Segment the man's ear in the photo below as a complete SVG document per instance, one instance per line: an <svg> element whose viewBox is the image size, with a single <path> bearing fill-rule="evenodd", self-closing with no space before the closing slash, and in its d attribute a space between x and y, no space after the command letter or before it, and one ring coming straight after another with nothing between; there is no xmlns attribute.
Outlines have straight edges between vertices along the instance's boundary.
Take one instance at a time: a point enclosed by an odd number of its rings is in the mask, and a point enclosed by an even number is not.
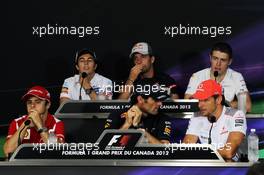
<svg viewBox="0 0 264 175"><path fill-rule="evenodd" d="M79 66L76 64L75 66L78 71L79 71Z"/></svg>
<svg viewBox="0 0 264 175"><path fill-rule="evenodd" d="M212 60L212 56L213 55L209 54L210 62Z"/></svg>
<svg viewBox="0 0 264 175"><path fill-rule="evenodd" d="M144 100L144 98L143 97L139 95L138 97L137 95L137 103L139 104L143 104Z"/></svg>
<svg viewBox="0 0 264 175"><path fill-rule="evenodd" d="M153 64L155 61L155 57L153 55L151 58L151 63Z"/></svg>
<svg viewBox="0 0 264 175"><path fill-rule="evenodd" d="M218 105L222 104L223 96L221 95L219 95L216 100L216 101Z"/></svg>
<svg viewBox="0 0 264 175"><path fill-rule="evenodd" d="M229 65L231 65L233 59L231 57L228 64Z"/></svg>
<svg viewBox="0 0 264 175"><path fill-rule="evenodd" d="M46 109L48 110L50 108L51 104L50 102L46 101Z"/></svg>

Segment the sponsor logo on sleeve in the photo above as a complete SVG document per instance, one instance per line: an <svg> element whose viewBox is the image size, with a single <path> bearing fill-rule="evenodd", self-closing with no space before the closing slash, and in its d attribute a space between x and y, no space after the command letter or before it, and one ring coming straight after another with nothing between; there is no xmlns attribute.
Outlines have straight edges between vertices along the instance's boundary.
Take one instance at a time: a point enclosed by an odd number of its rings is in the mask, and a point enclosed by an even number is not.
<svg viewBox="0 0 264 175"><path fill-rule="evenodd" d="M242 119L235 119L235 127L242 126L243 126L244 122L244 120Z"/></svg>

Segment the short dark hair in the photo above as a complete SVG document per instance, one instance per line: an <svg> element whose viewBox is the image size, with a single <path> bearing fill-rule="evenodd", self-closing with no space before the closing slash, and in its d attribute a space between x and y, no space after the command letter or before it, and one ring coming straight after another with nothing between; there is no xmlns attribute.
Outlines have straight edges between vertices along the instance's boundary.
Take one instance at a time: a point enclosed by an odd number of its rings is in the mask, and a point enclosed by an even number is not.
<svg viewBox="0 0 264 175"><path fill-rule="evenodd" d="M75 55L75 59L74 62L75 60L75 65L78 65L78 62L81 56L85 54L90 54L92 56L95 63L96 65L98 61L96 56L95 52L86 48L84 48L82 49L77 51Z"/></svg>
<svg viewBox="0 0 264 175"><path fill-rule="evenodd" d="M221 105L226 106L227 106L225 103L225 99L224 95L220 95L222 96ZM219 97L221 96L219 95L214 95L213 97L215 100Z"/></svg>
<svg viewBox="0 0 264 175"><path fill-rule="evenodd" d="M133 94L130 98L130 104L133 105L137 103L138 103L137 97L140 96L144 99L147 100L150 96L141 95L136 93L137 94Z"/></svg>
<svg viewBox="0 0 264 175"><path fill-rule="evenodd" d="M232 59L233 55L231 46L227 43L225 42L218 42L216 43L215 43L211 49L210 53L212 56L213 51L220 51L225 53L228 54L230 59Z"/></svg>
<svg viewBox="0 0 264 175"><path fill-rule="evenodd" d="M46 100L45 101L45 105L48 105L50 102Z"/></svg>

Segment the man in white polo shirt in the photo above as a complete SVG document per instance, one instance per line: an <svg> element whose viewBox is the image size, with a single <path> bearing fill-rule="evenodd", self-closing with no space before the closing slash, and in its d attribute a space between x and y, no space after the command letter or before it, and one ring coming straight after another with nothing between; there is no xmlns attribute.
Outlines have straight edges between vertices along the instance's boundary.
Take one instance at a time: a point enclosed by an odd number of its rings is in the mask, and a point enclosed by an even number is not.
<svg viewBox="0 0 264 175"><path fill-rule="evenodd" d="M97 68L97 63L98 61L96 56L95 53L87 49L82 49L76 53L75 62L76 69L78 70L79 74L76 75L72 77L65 79L64 83L63 84L60 96L60 103L61 103L70 99L73 100L98 100L112 99L112 81L109 79L95 72ZM81 89L81 85L82 83L82 87Z"/></svg>
<svg viewBox="0 0 264 175"><path fill-rule="evenodd" d="M198 140L202 143L212 144L217 150L224 159L231 160L231 159L236 160L237 158L237 151L246 134L246 130L247 128L245 114L241 111L233 108L222 106L222 90L221 86L213 80L207 80L200 83L193 97L194 98L199 100L199 105L200 112L194 115L190 120L188 128L185 136L183 142L186 143L197 143Z"/></svg>
<svg viewBox="0 0 264 175"><path fill-rule="evenodd" d="M247 87L243 77L241 73L235 71L229 68L229 66L232 62L232 49L228 43L222 42L214 44L211 50L210 55L210 59L211 67L204 69L193 74L189 81L185 95L184 99L189 99L195 92L197 87L202 81L206 80L211 79L215 80L221 84L223 88L225 99L229 104L232 108L237 108L237 102L236 97L241 93L246 94L246 109L249 113L251 110L251 101Z"/></svg>

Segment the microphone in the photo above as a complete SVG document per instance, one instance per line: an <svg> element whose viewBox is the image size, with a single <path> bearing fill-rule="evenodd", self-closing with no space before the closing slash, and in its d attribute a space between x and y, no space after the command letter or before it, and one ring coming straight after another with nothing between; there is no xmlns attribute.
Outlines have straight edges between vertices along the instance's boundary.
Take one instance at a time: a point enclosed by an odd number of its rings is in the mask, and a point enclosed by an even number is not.
<svg viewBox="0 0 264 175"><path fill-rule="evenodd" d="M82 72L81 75L82 79L79 93L79 100L82 100L81 91L81 90L83 86L84 78L85 78L89 75L85 72Z"/></svg>
<svg viewBox="0 0 264 175"><path fill-rule="evenodd" d="M216 83L218 81L216 79L219 74L218 71L214 71L213 75L214 75Z"/></svg>
<svg viewBox="0 0 264 175"><path fill-rule="evenodd" d="M83 77L81 78L85 78L89 75L85 72L82 72L81 76Z"/></svg>
<svg viewBox="0 0 264 175"><path fill-rule="evenodd" d="M25 121L24 124L26 126L30 125L31 121L29 119Z"/></svg>
<svg viewBox="0 0 264 175"><path fill-rule="evenodd" d="M211 136L212 126L213 128L213 123L217 122L216 121L216 117L214 116L209 116L208 119L211 124L211 126L209 132L208 144L211 144L212 142Z"/></svg>
<svg viewBox="0 0 264 175"><path fill-rule="evenodd" d="M18 147L21 143L21 137L20 139L22 131L24 130L26 126L30 125L31 121L32 120L27 119L24 123L24 126L20 131L18 135Z"/></svg>

